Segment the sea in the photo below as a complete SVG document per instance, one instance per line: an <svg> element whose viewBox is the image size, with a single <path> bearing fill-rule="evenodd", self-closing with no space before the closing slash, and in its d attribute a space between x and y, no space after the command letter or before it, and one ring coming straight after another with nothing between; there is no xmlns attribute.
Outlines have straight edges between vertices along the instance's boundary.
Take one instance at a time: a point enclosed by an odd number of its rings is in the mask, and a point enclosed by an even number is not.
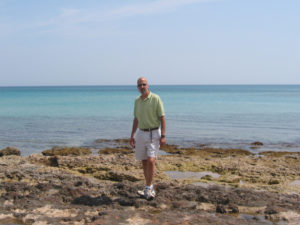
<svg viewBox="0 0 300 225"><path fill-rule="evenodd" d="M218 148L241 148L257 152L272 150L273 151L300 151L300 85L152 85L149 90L159 95L164 103L167 125L167 143L187 147L207 146ZM54 146L84 146L93 147L96 139L110 139L129 138L132 126L134 100L139 94L135 85L124 86L118 85L110 86L63 86L19 87L0 87L0 149L10 146L18 147L23 155L28 155L41 152ZM253 147L252 143L260 141L264 145L259 147Z"/></svg>

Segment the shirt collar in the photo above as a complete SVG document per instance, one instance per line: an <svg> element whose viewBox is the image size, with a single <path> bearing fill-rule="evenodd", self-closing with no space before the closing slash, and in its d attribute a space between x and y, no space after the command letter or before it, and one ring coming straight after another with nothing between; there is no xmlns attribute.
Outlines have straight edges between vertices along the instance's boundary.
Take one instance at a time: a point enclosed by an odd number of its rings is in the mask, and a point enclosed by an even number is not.
<svg viewBox="0 0 300 225"><path fill-rule="evenodd" d="M149 90L149 94L148 95L144 100L140 97L142 101L147 101L145 100L151 99L149 98L153 95L152 94Z"/></svg>

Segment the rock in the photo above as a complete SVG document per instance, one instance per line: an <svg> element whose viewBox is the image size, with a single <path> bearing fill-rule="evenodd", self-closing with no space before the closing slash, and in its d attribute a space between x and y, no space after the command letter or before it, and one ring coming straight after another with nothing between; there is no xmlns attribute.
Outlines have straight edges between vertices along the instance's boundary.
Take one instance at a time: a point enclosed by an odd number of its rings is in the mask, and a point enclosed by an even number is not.
<svg viewBox="0 0 300 225"><path fill-rule="evenodd" d="M109 205L112 204L112 200L109 197L105 196L96 197L92 197L85 195L79 197L74 199L72 202L72 204L80 205L93 206Z"/></svg>
<svg viewBox="0 0 300 225"><path fill-rule="evenodd" d="M226 212L226 210L224 206L222 205L217 205L216 208L216 212L218 213L225 214Z"/></svg>
<svg viewBox="0 0 300 225"><path fill-rule="evenodd" d="M198 196L196 200L199 202L202 202L207 203L209 198L209 196L201 194L199 195Z"/></svg>
<svg viewBox="0 0 300 225"><path fill-rule="evenodd" d="M97 139L93 142L98 143L110 142L112 140L106 139Z"/></svg>
<svg viewBox="0 0 300 225"><path fill-rule="evenodd" d="M276 214L280 212L281 211L280 208L279 208L275 206L270 205L270 206L267 207L264 212L266 214Z"/></svg>
<svg viewBox="0 0 300 225"><path fill-rule="evenodd" d="M212 176L210 175L206 175L202 177L201 178L201 179L206 180L212 180Z"/></svg>
<svg viewBox="0 0 300 225"><path fill-rule="evenodd" d="M273 185L278 184L281 182L278 180L271 179L268 183L269 185Z"/></svg>
<svg viewBox="0 0 300 225"><path fill-rule="evenodd" d="M20 150L18 148L12 147L7 147L1 150L0 151L0 157L10 155L15 155L20 156L21 154Z"/></svg>
<svg viewBox="0 0 300 225"><path fill-rule="evenodd" d="M121 138L117 139L97 139L93 142L98 143L103 143L107 142L112 143L121 143L125 144L126 143L128 144L130 141L130 139L126 138Z"/></svg>
<svg viewBox="0 0 300 225"><path fill-rule="evenodd" d="M113 154L118 153L129 154L134 152L129 148L107 148L99 150L99 152L97 153L102 154Z"/></svg>
<svg viewBox="0 0 300 225"><path fill-rule="evenodd" d="M231 151L231 154L213 150L197 150L193 155L177 154L160 156L157 161L158 168L155 175L154 186L157 195L154 200L148 201L138 196L136 192L144 187L143 171L140 162L134 160L134 155L119 153L95 155L67 156L45 156L38 154L27 157L12 156L0 157L0 215L12 215L10 221L24 221L10 223L21 224L27 222L31 224L153 224L199 224L199 220L204 224L236 224L240 225L263 224L265 221L256 221L230 215L238 213L260 216L264 214L265 218L284 220L292 223L299 220L300 210L300 197L297 186L292 186L294 194L288 194L279 188L288 188L283 181L278 185L267 185L268 180L288 181L295 178L299 172L299 157L293 158L286 158L292 153L286 153L282 155L263 157L259 158L255 156ZM163 176L163 168L186 169L197 172L210 171L213 165L221 171L221 178L214 178L213 182L205 179L205 185L197 186L192 180L175 181ZM234 187L232 183L224 182L233 178L241 179L244 183L242 187ZM235 158L231 157L234 152ZM291 154L297 156L295 152ZM251 183L255 178L255 182Z"/></svg>
<svg viewBox="0 0 300 225"><path fill-rule="evenodd" d="M263 143L258 141L251 143L252 146L263 146Z"/></svg>
<svg viewBox="0 0 300 225"><path fill-rule="evenodd" d="M298 213L294 211L291 210L291 211L284 212L280 212L279 215L279 219L285 221L286 221L290 224L294 224L295 225L299 224L300 218L300 213Z"/></svg>
<svg viewBox="0 0 300 225"><path fill-rule="evenodd" d="M91 154L91 150L89 148L73 147L53 147L52 149L43 151L42 154L45 156L53 156L57 155L64 156L72 155L76 156L81 155L87 155Z"/></svg>
<svg viewBox="0 0 300 225"><path fill-rule="evenodd" d="M132 206L136 205L135 200L136 199L132 199L128 198L130 199L126 198L120 198L115 201L117 202L122 206Z"/></svg>
<svg viewBox="0 0 300 225"><path fill-rule="evenodd" d="M218 196L217 201L216 199L217 203L224 205L225 205L229 204L230 200L230 198L226 196L222 195L224 196L220 195L222 196Z"/></svg>
<svg viewBox="0 0 300 225"><path fill-rule="evenodd" d="M95 173L94 172L94 177L99 179L102 180L120 181L126 180L133 181L137 181L142 180L134 176L129 173L118 172L110 171L100 171Z"/></svg>
<svg viewBox="0 0 300 225"><path fill-rule="evenodd" d="M49 160L49 165L54 167L58 167L59 166L58 162L58 158L55 156L54 157L50 157Z"/></svg>
<svg viewBox="0 0 300 225"><path fill-rule="evenodd" d="M197 205L197 203L196 202L188 201L174 201L173 203L172 201L172 206L173 208L184 209L196 209Z"/></svg>
<svg viewBox="0 0 300 225"><path fill-rule="evenodd" d="M239 213L239 211L238 206L234 204L230 204L228 207L227 211L230 213Z"/></svg>
<svg viewBox="0 0 300 225"><path fill-rule="evenodd" d="M182 150L177 147L179 146L174 145L166 144L162 146L161 147L160 149L168 153L173 154L181 154L182 152Z"/></svg>

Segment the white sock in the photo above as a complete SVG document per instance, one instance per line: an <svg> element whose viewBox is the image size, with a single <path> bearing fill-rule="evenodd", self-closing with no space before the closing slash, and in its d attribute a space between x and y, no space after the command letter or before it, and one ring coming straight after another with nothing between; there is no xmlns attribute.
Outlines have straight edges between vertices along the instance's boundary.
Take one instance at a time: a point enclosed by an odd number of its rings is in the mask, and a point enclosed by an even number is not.
<svg viewBox="0 0 300 225"><path fill-rule="evenodd" d="M151 189L152 191L153 187L153 184L149 185L151 186L147 186L146 184L145 188L147 189Z"/></svg>

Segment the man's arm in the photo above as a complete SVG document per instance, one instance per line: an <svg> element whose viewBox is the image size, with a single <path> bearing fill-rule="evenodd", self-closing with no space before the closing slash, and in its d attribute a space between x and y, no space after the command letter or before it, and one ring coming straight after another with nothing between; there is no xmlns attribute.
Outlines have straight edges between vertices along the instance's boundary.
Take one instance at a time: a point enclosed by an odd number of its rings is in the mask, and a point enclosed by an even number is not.
<svg viewBox="0 0 300 225"><path fill-rule="evenodd" d="M133 148L135 145L135 140L134 136L138 126L138 121L136 117L135 117L133 121L131 136L130 140L130 144Z"/></svg>
<svg viewBox="0 0 300 225"><path fill-rule="evenodd" d="M166 142L166 136L165 138L166 132L166 123L165 116L161 116L161 133L160 144L161 146L165 144Z"/></svg>

